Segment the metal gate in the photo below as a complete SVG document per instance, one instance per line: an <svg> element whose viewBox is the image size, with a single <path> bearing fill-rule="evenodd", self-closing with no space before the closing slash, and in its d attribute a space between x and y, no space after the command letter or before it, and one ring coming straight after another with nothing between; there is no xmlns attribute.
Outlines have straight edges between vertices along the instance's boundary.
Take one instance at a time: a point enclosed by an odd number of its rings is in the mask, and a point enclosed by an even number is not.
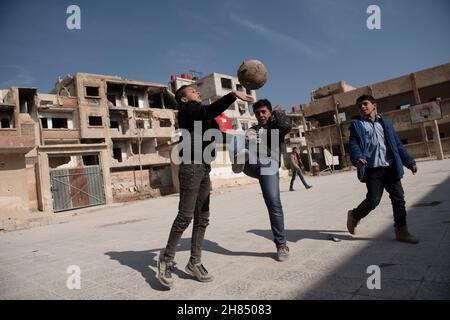
<svg viewBox="0 0 450 320"><path fill-rule="evenodd" d="M105 202L104 188L102 172L99 165L92 166L64 169L54 169L50 170L51 187L54 213L56 212L84 207L104 204Z"/></svg>

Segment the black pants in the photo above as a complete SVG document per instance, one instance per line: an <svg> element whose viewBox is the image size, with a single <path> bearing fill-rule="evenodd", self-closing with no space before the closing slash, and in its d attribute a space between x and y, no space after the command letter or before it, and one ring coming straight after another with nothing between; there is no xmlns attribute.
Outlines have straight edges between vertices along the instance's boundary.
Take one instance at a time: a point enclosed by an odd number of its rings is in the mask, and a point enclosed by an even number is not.
<svg viewBox="0 0 450 320"><path fill-rule="evenodd" d="M175 256L176 248L184 231L189 225L192 219L194 220L191 242L191 258L192 263L201 263L201 258L202 246L206 228L209 224L209 220L210 184L211 186L209 174L211 170L210 166L205 164L181 164L179 172L180 192L179 208L178 214L173 223L166 248L163 257L166 262L170 262L174 260Z"/></svg>
<svg viewBox="0 0 450 320"><path fill-rule="evenodd" d="M365 217L373 210L377 207L381 199L384 188L388 192L392 203L395 224L393 225L396 227L401 227L406 226L406 213L404 195L404 191L402 187L400 179L393 178L395 175L394 168L391 166L389 167L367 168L364 176L368 192L367 193L366 197L352 213L354 218L359 220Z"/></svg>

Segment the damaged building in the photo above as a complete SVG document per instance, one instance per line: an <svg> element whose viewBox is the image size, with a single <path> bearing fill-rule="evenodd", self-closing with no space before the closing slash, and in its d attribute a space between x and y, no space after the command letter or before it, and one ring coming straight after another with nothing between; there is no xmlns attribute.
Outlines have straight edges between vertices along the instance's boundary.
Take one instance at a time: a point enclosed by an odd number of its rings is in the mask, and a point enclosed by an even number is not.
<svg viewBox="0 0 450 320"><path fill-rule="evenodd" d="M173 172L168 152L158 150L158 146L169 142L176 125L176 103L173 95L165 85L124 79L113 76L78 73L59 80L49 94L38 93L36 88L13 88L0 90L0 172L2 183L0 198L3 208L0 228L12 229L19 216L27 220L40 216L39 212L57 212L71 209L132 199L136 194L154 196L174 192ZM17 206L21 207L21 215L17 214Z"/></svg>
<svg viewBox="0 0 450 320"><path fill-rule="evenodd" d="M319 164L321 168L328 166L327 155L331 155L337 164L337 169L350 166L348 145L349 135L349 126L353 117L359 115L356 100L360 95L367 94L372 95L377 100L378 112L391 121L401 140L410 154L416 158L426 158L435 157L440 159L446 154L450 154L450 63L449 63L399 77L357 88L351 86L342 81L320 88L312 92L310 102L301 105L302 113L309 124L306 133L307 145L312 157L312 161ZM429 110L433 110L434 114L431 118ZM417 117L422 117L422 121L416 121Z"/></svg>

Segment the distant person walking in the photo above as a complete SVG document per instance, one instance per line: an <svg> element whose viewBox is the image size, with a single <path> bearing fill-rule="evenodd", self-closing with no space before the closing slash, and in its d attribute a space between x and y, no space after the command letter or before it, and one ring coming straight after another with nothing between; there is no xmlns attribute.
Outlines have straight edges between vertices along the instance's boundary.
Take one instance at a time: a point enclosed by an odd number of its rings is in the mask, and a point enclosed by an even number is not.
<svg viewBox="0 0 450 320"><path fill-rule="evenodd" d="M347 218L347 227L350 234L355 234L355 229L359 222L378 206L384 189L389 193L393 208L395 233L397 241L415 244L420 242L408 232L406 221L406 214L404 192L401 181L404 174L403 165L411 170L414 175L417 171L416 162L409 154L401 142L391 123L385 118L377 114L377 102L371 95L362 95L356 100L361 116L354 118L350 125L350 135L349 144L351 161L358 169L358 177L360 181L365 183L367 188L367 195L357 208L348 211Z"/></svg>
<svg viewBox="0 0 450 320"><path fill-rule="evenodd" d="M295 180L297 175L299 176L301 181L306 189L310 189L312 186L307 183L305 179L302 171L304 168L303 162L302 161L297 147L294 147L291 154L290 159L292 174L292 178L290 184L290 191L296 191L293 187L294 183Z"/></svg>

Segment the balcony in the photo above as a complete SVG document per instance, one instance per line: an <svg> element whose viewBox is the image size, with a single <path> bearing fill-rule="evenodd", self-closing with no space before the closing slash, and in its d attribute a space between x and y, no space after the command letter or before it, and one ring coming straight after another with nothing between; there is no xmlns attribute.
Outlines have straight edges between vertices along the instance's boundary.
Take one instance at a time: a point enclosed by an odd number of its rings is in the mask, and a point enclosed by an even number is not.
<svg viewBox="0 0 450 320"><path fill-rule="evenodd" d="M339 133L338 129L336 125L330 125L328 126L320 127L305 133L305 137L308 145L313 146L325 146L331 144L335 145L340 143L339 137Z"/></svg>
<svg viewBox="0 0 450 320"><path fill-rule="evenodd" d="M166 165L170 164L170 159L168 158L162 157L157 153L154 153L150 154L145 154L141 155L141 162L142 166L155 165ZM134 167L139 166L139 155L134 155L129 157L125 160L121 162L120 162L115 159L112 160L111 165L112 167L117 168Z"/></svg>
<svg viewBox="0 0 450 320"><path fill-rule="evenodd" d="M118 128L111 128L107 130L109 130L109 134L111 138L129 138L133 136L130 130L126 130Z"/></svg>
<svg viewBox="0 0 450 320"><path fill-rule="evenodd" d="M30 135L18 136L16 129L5 129L11 134L7 135L2 134L4 129L0 131L0 154L23 154L27 153L32 150L35 146L35 140L34 135ZM14 130L15 135L12 134Z"/></svg>
<svg viewBox="0 0 450 320"><path fill-rule="evenodd" d="M61 140L68 139L72 140L81 138L80 130L78 129L42 129L42 138L44 139Z"/></svg>

